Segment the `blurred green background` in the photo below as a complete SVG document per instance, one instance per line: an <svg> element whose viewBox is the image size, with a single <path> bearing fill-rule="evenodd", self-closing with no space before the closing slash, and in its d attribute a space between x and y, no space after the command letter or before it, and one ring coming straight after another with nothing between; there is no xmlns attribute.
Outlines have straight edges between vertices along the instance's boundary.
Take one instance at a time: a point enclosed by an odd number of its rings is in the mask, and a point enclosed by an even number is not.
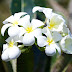
<svg viewBox="0 0 72 72"><path fill-rule="evenodd" d="M38 12L35 14L32 13L32 8L35 6L47 7L47 8L49 7L53 9L55 13L56 12L62 15L63 15L63 16L65 19L68 26L72 33L72 0L0 0L0 30L3 24L1 23L8 17L12 14L19 12L22 12L20 11L24 12L24 11L28 13L31 17L32 20L33 17L41 20L44 21L45 17L43 13L40 13ZM63 53L62 54L60 57L57 52L53 57L46 56L44 52L40 51L34 44L29 51L25 51L25 52L21 54L17 60L17 72L72 72L72 55L67 55ZM11 62L5 62L1 60L1 57L0 60L0 72L13 72ZM2 37L0 33L0 56L2 52L2 46L4 42L5 44L5 39L7 38L7 34L5 34L5 37Z"/></svg>

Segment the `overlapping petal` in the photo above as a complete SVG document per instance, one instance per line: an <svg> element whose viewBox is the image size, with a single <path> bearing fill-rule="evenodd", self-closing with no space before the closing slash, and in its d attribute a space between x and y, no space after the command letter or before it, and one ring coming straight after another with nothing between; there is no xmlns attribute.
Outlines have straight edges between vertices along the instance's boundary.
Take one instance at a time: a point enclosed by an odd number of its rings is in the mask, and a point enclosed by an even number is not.
<svg viewBox="0 0 72 72"><path fill-rule="evenodd" d="M37 38L38 36L42 36L42 30L40 28L38 28L36 29L31 33Z"/></svg>
<svg viewBox="0 0 72 72"><path fill-rule="evenodd" d="M8 50L6 50L2 52L1 59L5 61L9 61L10 60L8 54Z"/></svg>
<svg viewBox="0 0 72 72"><path fill-rule="evenodd" d="M8 48L8 55L10 59L14 59L18 58L21 53L21 52L17 46L13 46L12 48Z"/></svg>
<svg viewBox="0 0 72 72"><path fill-rule="evenodd" d="M20 30L18 26L13 26L15 27L10 27L8 30L8 35L10 36L14 36L18 35Z"/></svg>
<svg viewBox="0 0 72 72"><path fill-rule="evenodd" d="M13 23L14 19L14 16L12 15L9 17L4 21L3 20L3 24L7 24L8 22Z"/></svg>
<svg viewBox="0 0 72 72"><path fill-rule="evenodd" d="M17 20L19 20L21 16L27 14L26 12L18 12L20 13L15 13L14 15L14 19Z"/></svg>
<svg viewBox="0 0 72 72"><path fill-rule="evenodd" d="M13 25L11 24L5 24L1 29L1 33L3 37L4 35L4 34L7 28Z"/></svg>
<svg viewBox="0 0 72 72"><path fill-rule="evenodd" d="M55 31L53 31L52 34L52 36L55 42L60 41L62 38L61 34Z"/></svg>
<svg viewBox="0 0 72 72"><path fill-rule="evenodd" d="M45 24L41 21L36 19L32 19L31 25L32 23L33 29L34 29L43 25Z"/></svg>
<svg viewBox="0 0 72 72"><path fill-rule="evenodd" d="M33 36L32 33L26 33L23 38L23 44L26 46L30 46L34 44L35 42L34 34Z"/></svg>
<svg viewBox="0 0 72 72"><path fill-rule="evenodd" d="M37 44L39 47L43 47L47 45L48 43L47 42L47 38L43 36L39 36L38 38L37 36Z"/></svg>
<svg viewBox="0 0 72 72"><path fill-rule="evenodd" d="M52 9L48 8L41 7L37 6L35 6L32 11L33 13L37 11L42 12L44 13L47 18L50 18L52 11Z"/></svg>
<svg viewBox="0 0 72 72"><path fill-rule="evenodd" d="M60 45L63 51L68 54L72 54L72 37L71 37L68 35L66 36L61 40Z"/></svg>
<svg viewBox="0 0 72 72"><path fill-rule="evenodd" d="M48 44L45 49L45 52L47 56L53 56L56 52L55 46L53 45L48 46Z"/></svg>
<svg viewBox="0 0 72 72"><path fill-rule="evenodd" d="M61 55L61 51L60 47L58 43L57 43L55 44L54 45L56 50L57 48L57 50L59 54L60 55Z"/></svg>
<svg viewBox="0 0 72 72"><path fill-rule="evenodd" d="M19 25L21 25L25 28L30 25L30 17L31 16L27 15L25 16L19 20Z"/></svg>

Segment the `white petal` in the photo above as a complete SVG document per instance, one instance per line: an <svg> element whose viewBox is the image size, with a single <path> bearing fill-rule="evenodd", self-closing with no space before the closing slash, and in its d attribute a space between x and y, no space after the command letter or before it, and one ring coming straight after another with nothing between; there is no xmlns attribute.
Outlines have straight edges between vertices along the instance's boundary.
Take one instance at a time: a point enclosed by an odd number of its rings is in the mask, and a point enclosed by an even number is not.
<svg viewBox="0 0 72 72"><path fill-rule="evenodd" d="M45 27L42 29L42 33L45 33L43 34L47 33L47 27Z"/></svg>
<svg viewBox="0 0 72 72"><path fill-rule="evenodd" d="M23 37L24 36L20 36L20 38L17 34L17 36L13 37L14 42L17 42L22 43Z"/></svg>
<svg viewBox="0 0 72 72"><path fill-rule="evenodd" d="M63 51L68 54L72 54L72 37L68 36L66 36L61 40L60 44Z"/></svg>
<svg viewBox="0 0 72 72"><path fill-rule="evenodd" d="M69 27L68 29L66 24L63 25L63 31L62 29L63 35L68 35L69 31L70 33L69 29Z"/></svg>
<svg viewBox="0 0 72 72"><path fill-rule="evenodd" d="M55 41L56 42L61 40L62 38L61 34L57 33L59 32L54 31L52 34L54 42Z"/></svg>
<svg viewBox="0 0 72 72"><path fill-rule="evenodd" d="M25 29L29 24L30 26L30 17L31 16L27 15L25 16L19 20L19 25L23 26Z"/></svg>
<svg viewBox="0 0 72 72"><path fill-rule="evenodd" d="M8 35L12 37L13 36L14 36L18 35L20 30L18 26L13 26L15 27L10 27L8 30Z"/></svg>
<svg viewBox="0 0 72 72"><path fill-rule="evenodd" d="M37 11L42 12L44 13L47 18L50 18L52 13L52 9L48 8L41 7L37 6L35 6L32 11L33 13Z"/></svg>
<svg viewBox="0 0 72 72"><path fill-rule="evenodd" d="M9 17L4 21L3 20L3 24L9 23L7 22L13 23L14 20L14 16L13 15Z"/></svg>
<svg viewBox="0 0 72 72"><path fill-rule="evenodd" d="M20 13L15 13L14 15L14 19L17 20L19 20L21 16L27 14L26 12L18 12Z"/></svg>
<svg viewBox="0 0 72 72"><path fill-rule="evenodd" d="M23 35L25 32L26 34L26 31L22 26L20 29L19 37Z"/></svg>
<svg viewBox="0 0 72 72"><path fill-rule="evenodd" d="M3 44L3 51L7 49L8 47L8 45L7 44Z"/></svg>
<svg viewBox="0 0 72 72"><path fill-rule="evenodd" d="M44 31L46 28L47 32L43 33L48 37L53 37L51 35L51 31L47 28L49 27L45 27Z"/></svg>
<svg viewBox="0 0 72 72"><path fill-rule="evenodd" d="M5 30L9 27L13 25L11 24L6 24L1 28L1 32L2 36L4 36Z"/></svg>
<svg viewBox="0 0 72 72"><path fill-rule="evenodd" d="M2 60L7 61L9 60L8 53L8 49L4 50L6 51L3 51L1 56Z"/></svg>
<svg viewBox="0 0 72 72"><path fill-rule="evenodd" d="M48 44L45 49L45 52L47 56L53 56L56 52L56 50L54 46L52 45L48 46Z"/></svg>
<svg viewBox="0 0 72 72"><path fill-rule="evenodd" d="M8 43L12 40L13 40L13 37L8 37L5 41Z"/></svg>
<svg viewBox="0 0 72 72"><path fill-rule="evenodd" d="M57 42L55 45L54 43L54 45L57 50L60 56L61 54L61 50Z"/></svg>
<svg viewBox="0 0 72 72"><path fill-rule="evenodd" d="M33 32L32 32L35 37L37 38L37 37L42 35L42 32L40 28L35 29Z"/></svg>
<svg viewBox="0 0 72 72"><path fill-rule="evenodd" d="M36 19L32 19L31 23L34 29L43 25L45 24L41 21Z"/></svg>
<svg viewBox="0 0 72 72"><path fill-rule="evenodd" d="M23 44L26 46L30 46L34 44L35 42L34 34L33 36L32 33L26 33L23 38Z"/></svg>
<svg viewBox="0 0 72 72"><path fill-rule="evenodd" d="M42 12L43 11L43 7L35 6L32 10L33 13L37 11Z"/></svg>
<svg viewBox="0 0 72 72"><path fill-rule="evenodd" d="M22 36L18 38L20 39L16 42L22 43L23 41L23 36Z"/></svg>
<svg viewBox="0 0 72 72"><path fill-rule="evenodd" d="M14 41L14 45L18 42L19 42L23 43L22 42L23 37L21 36L20 38L17 34L17 36L9 37L5 40L8 44L10 41Z"/></svg>
<svg viewBox="0 0 72 72"><path fill-rule="evenodd" d="M10 59L14 59L18 58L21 53L21 52L17 46L13 46L12 48L8 48L8 52L9 56Z"/></svg>
<svg viewBox="0 0 72 72"><path fill-rule="evenodd" d="M52 9L48 8L44 8L43 13L45 14L46 18L50 19L50 18L52 14Z"/></svg>
<svg viewBox="0 0 72 72"><path fill-rule="evenodd" d="M38 37L37 38L37 43L39 47L42 47L48 44L47 42L47 38L44 36L40 36Z"/></svg>

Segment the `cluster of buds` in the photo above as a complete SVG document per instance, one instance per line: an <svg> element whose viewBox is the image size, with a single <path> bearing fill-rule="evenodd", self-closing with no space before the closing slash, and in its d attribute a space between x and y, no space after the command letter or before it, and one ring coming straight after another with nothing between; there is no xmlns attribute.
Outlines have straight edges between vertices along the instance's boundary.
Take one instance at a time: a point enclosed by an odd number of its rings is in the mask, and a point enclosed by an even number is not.
<svg viewBox="0 0 72 72"><path fill-rule="evenodd" d="M47 56L52 56L56 53L56 49L60 55L61 54L61 50L66 53L68 54L72 54L72 39L71 34L68 28L67 27L66 23L63 17L60 15L53 12L52 9L48 8L46 8L37 6L33 8L32 11L34 14L36 11L43 12L46 18L45 17L45 22L43 22L40 20L36 19L32 19L32 21L30 21L30 14L29 16L26 12L22 12L16 13L13 15L12 15L4 21L3 22L4 25L3 26L1 30L1 33L3 37L4 35L4 34L7 28L8 28L8 33L9 37L6 40L7 43L5 44L3 44L3 49L2 54L1 56L2 60L7 61L11 61L9 60L15 59L19 57L21 53L21 51L19 47L23 45L25 46L32 46L34 44L38 45L40 47L44 48L45 52ZM18 43L21 43L22 45L18 45Z"/></svg>

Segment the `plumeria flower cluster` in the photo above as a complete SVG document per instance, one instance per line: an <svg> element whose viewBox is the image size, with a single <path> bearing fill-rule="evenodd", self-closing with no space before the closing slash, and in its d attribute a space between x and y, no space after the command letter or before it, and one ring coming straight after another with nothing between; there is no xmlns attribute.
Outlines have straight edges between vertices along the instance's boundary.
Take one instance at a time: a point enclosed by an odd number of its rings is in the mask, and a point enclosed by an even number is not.
<svg viewBox="0 0 72 72"><path fill-rule="evenodd" d="M70 32L68 28L67 27L66 23L63 17L60 15L53 12L52 9L48 8L46 8L37 6L33 8L32 11L34 14L36 11L43 12L46 18L45 17L45 22L42 21L37 19L32 19L30 22L30 14L29 16L26 12L22 12L16 13L8 18L4 21L3 22L4 25L3 26L1 30L1 33L3 37L4 35L4 34L7 28L8 28L8 32L9 38L6 39L6 42L8 43L4 44L3 45L3 49L2 54L1 56L2 60L7 61L11 61L9 60L15 59L19 57L21 53L21 51L19 47L21 47L17 44L20 43L25 46L32 46L34 44L38 45L40 47L44 48L45 52L47 56L52 56L56 53L56 49L60 55L61 54L61 50L65 52L65 53L72 54L72 37Z"/></svg>

